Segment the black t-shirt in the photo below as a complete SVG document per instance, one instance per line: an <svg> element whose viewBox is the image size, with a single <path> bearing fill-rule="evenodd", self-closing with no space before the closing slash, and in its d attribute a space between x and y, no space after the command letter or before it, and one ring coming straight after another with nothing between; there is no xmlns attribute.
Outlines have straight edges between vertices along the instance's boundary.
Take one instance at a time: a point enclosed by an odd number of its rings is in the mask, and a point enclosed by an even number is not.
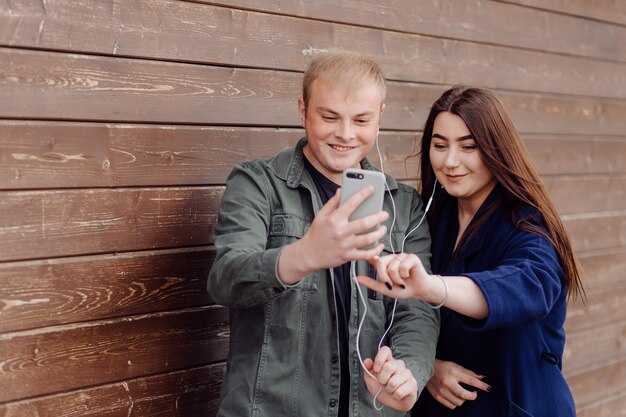
<svg viewBox="0 0 626 417"><path fill-rule="evenodd" d="M350 275L350 264L349 262L333 269L334 277L335 298L337 309L337 316L340 358L341 380L339 406L339 416L349 416L349 401L350 381L348 347L348 327L350 315L351 294ZM313 179L323 204L333 197L340 186L327 178L321 173L305 158L305 166Z"/></svg>

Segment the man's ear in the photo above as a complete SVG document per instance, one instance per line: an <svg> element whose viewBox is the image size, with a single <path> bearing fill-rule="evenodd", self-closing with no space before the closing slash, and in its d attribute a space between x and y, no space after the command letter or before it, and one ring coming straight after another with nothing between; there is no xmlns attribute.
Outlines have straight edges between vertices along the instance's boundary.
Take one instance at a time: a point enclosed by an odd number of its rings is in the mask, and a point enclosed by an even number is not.
<svg viewBox="0 0 626 417"><path fill-rule="evenodd" d="M298 97L298 109L301 121L302 127L305 127L306 113L306 107L304 101L302 97Z"/></svg>
<svg viewBox="0 0 626 417"><path fill-rule="evenodd" d="M385 103L381 103L380 113L379 118L377 130L377 134L376 132L377 137L378 137L380 129L380 127L382 120L382 116L384 112L385 108Z"/></svg>

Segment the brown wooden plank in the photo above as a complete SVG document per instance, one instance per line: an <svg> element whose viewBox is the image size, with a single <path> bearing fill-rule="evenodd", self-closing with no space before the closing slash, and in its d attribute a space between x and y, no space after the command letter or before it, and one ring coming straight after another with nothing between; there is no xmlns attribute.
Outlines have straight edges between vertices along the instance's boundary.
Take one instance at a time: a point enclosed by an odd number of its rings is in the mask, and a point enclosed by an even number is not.
<svg viewBox="0 0 626 417"><path fill-rule="evenodd" d="M560 176L544 178L544 182L560 214L585 213L601 211L626 210L626 175L613 176L597 175L588 176Z"/></svg>
<svg viewBox="0 0 626 417"><path fill-rule="evenodd" d="M0 415L4 417L28 417L32 416L45 417L134 417L204 416L209 417L216 415L221 384L225 371L225 364L216 364L198 368L146 377L56 395L40 397L22 401L0 404Z"/></svg>
<svg viewBox="0 0 626 417"><path fill-rule="evenodd" d="M398 0L382 3L375 0L362 0L357 3L351 2L339 3L328 0L321 0L314 3L253 0L194 0L200 2L253 10L370 27L378 27L398 31L502 45L614 60L622 60L626 55L622 44L623 28L587 19L588 15L571 16L495 2L483 2L479 0L443 0L436 2L417 2L409 0Z"/></svg>
<svg viewBox="0 0 626 417"><path fill-rule="evenodd" d="M552 11L559 13L565 13L583 17L589 19L594 19L603 21L616 23L622 25L626 25L626 6L623 2L611 0L595 0L591 2L587 0L569 0L565 1L561 0L499 0L503 2L524 5Z"/></svg>
<svg viewBox="0 0 626 417"><path fill-rule="evenodd" d="M206 281L214 256L214 251L206 248L179 250L151 251L110 255L67 258L11 263L0 263L0 333L77 322L83 322L114 317L201 306L209 303L206 287Z"/></svg>
<svg viewBox="0 0 626 417"><path fill-rule="evenodd" d="M195 187L197 188L134 189L8 192L0 193L0 212L5 213L0 219L0 261L114 252L198 245L205 245L212 242L212 226L216 220L223 187Z"/></svg>
<svg viewBox="0 0 626 417"><path fill-rule="evenodd" d="M190 188L106 189L11 192L0 192L0 211L7 215L0 217L0 261L29 259L188 246L206 245L212 243L212 226L215 222L223 187L194 187ZM626 216L622 211L563 214L575 251L603 250L623 247L626 233Z"/></svg>
<svg viewBox="0 0 626 417"><path fill-rule="evenodd" d="M576 401L578 408L583 408L587 405L600 401L604 398L614 396L626 390L626 361L621 361L578 374L568 375L567 380Z"/></svg>
<svg viewBox="0 0 626 417"><path fill-rule="evenodd" d="M2 121L0 125L0 188L9 189L87 187L223 184L235 164L257 158L267 158L293 145L305 132L301 129L245 128L115 124L18 121ZM399 178L409 178L417 175L417 158L406 159L415 149L415 132L386 132L380 134L380 146L388 173ZM378 154L375 148L370 155L373 162L380 167Z"/></svg>
<svg viewBox="0 0 626 417"><path fill-rule="evenodd" d="M390 31L236 10L184 2L135 0L122 6L112 3L71 2L67 0L59 0L47 4L44 16L37 1L20 13L4 13L10 20L6 22L5 43L10 45L118 55L278 69L303 70L311 54L306 51L330 49L357 49L378 59L388 78L396 80L447 84L462 83L496 88L620 98L626 96L626 74L619 63L586 59L556 54L435 38ZM600 39L611 37L617 31L605 28ZM624 42L615 42L626 51L626 28L622 29ZM78 5L73 15L68 3ZM573 33L582 36L578 27ZM524 8L508 6L525 12ZM355 46L353 39L361 40ZM208 36L213 42L205 42Z"/></svg>
<svg viewBox="0 0 626 417"><path fill-rule="evenodd" d="M0 118L62 119L169 123L270 125L299 127L300 121L294 103L300 93L301 74L224 68L123 59L16 50L0 48L0 71L6 75L0 79ZM621 136L626 128L626 103L593 99L568 98L514 93L501 93L500 97L509 110L522 133L565 133ZM421 127L429 107L445 88L425 85L390 82L389 96L381 127L397 130L413 130Z"/></svg>
<svg viewBox="0 0 626 417"><path fill-rule="evenodd" d="M626 391L622 391L614 396L607 397L602 400L588 406L580 408L577 412L577 417L626 417Z"/></svg>
<svg viewBox="0 0 626 417"><path fill-rule="evenodd" d="M622 248L626 246L624 240L626 236L626 211L618 211L616 212L595 212L566 215L561 216L570 235L574 250L578 252L583 251L617 249Z"/></svg>
<svg viewBox="0 0 626 417"><path fill-rule="evenodd" d="M11 118L15 117L136 121L187 123L208 123L217 122L221 124L240 123L282 125L288 120L296 121L297 112L294 103L300 89L301 76L294 74L279 74L269 71L252 71L144 61L1 49L0 54L0 72L5 75L0 80L0 115ZM261 111L264 107L271 111Z"/></svg>
<svg viewBox="0 0 626 417"><path fill-rule="evenodd" d="M178 311L59 326L0 335L0 357L4 358L0 366L0 402L4 402L120 381L145 375L177 370L225 360L228 344L227 310L221 307L211 306Z"/></svg>
<svg viewBox="0 0 626 417"><path fill-rule="evenodd" d="M626 28L519 6L473 0L448 0L439 5L427 2L396 1L382 5L372 1L341 5L327 1L312 4L288 2L233 1L227 2L208 2L263 11L271 14L216 7L212 5L161 0L135 0L122 3L57 0L47 1L45 9L35 0L0 6L0 40L0 44L16 47L29 47L174 60L187 60L253 67L302 69L308 52L326 48L357 48L387 62L385 66L390 76L407 64L394 67L390 61L412 57L413 73L431 80L439 77L431 64L442 59L441 48L432 47L438 44L448 47L453 43L435 37L477 41L481 50L490 50L486 44L512 46L523 54L534 53L527 50L547 51L553 53L626 62ZM412 44L419 56L404 49L401 54L384 54L395 49L397 43ZM496 58L490 65L496 66L505 61ZM351 39L361 39L359 44L349 43ZM210 36L212 43L204 42Z"/></svg>
<svg viewBox="0 0 626 417"><path fill-rule="evenodd" d="M592 287L587 287L587 296L588 304L586 305L578 300L569 304L565 327L567 333L586 330L596 327L605 326L613 323L626 322L626 310L623 305L626 305L626 281L622 285L618 285L602 290L597 290Z"/></svg>
<svg viewBox="0 0 626 417"><path fill-rule="evenodd" d="M602 290L622 285L624 281L624 271L626 271L626 248L607 253L593 254L584 254L580 257L580 261L585 272L585 284L597 290Z"/></svg>
<svg viewBox="0 0 626 417"><path fill-rule="evenodd" d="M567 133L587 135L606 135L621 136L624 132L613 131L614 120L626 120L623 116L626 112L626 106L616 102L599 99L594 100L576 99L569 99L562 97L535 94L527 95L512 93L496 92L510 114L518 130L522 133Z"/></svg>
<svg viewBox="0 0 626 417"><path fill-rule="evenodd" d="M600 367L612 363L620 361L626 361L626 345L623 339L623 335L626 331L626 322L623 321L619 323L612 323L605 325L579 331L570 331L567 335L567 340L563 357L563 367L568 375L576 374Z"/></svg>
<svg viewBox="0 0 626 417"><path fill-rule="evenodd" d="M626 150L626 137L577 136L573 135L558 136L554 135L524 135L523 139L535 163L543 175L555 174L560 175L585 174L616 173L626 173L626 165L623 161Z"/></svg>
<svg viewBox="0 0 626 417"><path fill-rule="evenodd" d="M234 164L259 157L266 158L294 144L304 133L302 129L247 128L118 124L17 121L0 121L0 188L13 189L85 187L223 184ZM620 162L626 151L626 138L616 137L525 135L524 140L537 166L544 175L626 173L626 165ZM401 180L417 177L418 159L406 157L415 154L418 144L415 132L382 131L380 144L387 172ZM379 165L377 152L373 150L369 156L375 164ZM613 188L619 195L620 187Z"/></svg>

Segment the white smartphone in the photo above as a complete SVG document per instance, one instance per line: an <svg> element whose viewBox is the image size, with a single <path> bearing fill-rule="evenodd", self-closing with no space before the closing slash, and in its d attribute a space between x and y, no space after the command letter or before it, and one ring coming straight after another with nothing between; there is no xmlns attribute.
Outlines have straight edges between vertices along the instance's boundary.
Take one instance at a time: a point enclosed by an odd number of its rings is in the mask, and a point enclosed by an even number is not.
<svg viewBox="0 0 626 417"><path fill-rule="evenodd" d="M374 193L355 209L349 218L350 221L362 218L382 211L385 189L385 178L383 173L376 171L350 168L343 172L341 193L340 204L342 204L357 192L368 186L374 187ZM375 243L359 249L370 249L376 246L379 242L373 242ZM368 233L377 229L381 225L378 225L364 233Z"/></svg>

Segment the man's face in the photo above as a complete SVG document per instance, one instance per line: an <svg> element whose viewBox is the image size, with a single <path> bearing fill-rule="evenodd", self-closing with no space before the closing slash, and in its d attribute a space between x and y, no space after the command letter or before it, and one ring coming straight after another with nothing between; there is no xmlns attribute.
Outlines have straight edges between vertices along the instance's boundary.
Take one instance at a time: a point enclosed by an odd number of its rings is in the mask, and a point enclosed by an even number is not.
<svg viewBox="0 0 626 417"><path fill-rule="evenodd" d="M297 102L303 126L306 132L308 142L304 149L304 154L314 167L326 177L339 185L343 171L348 168L359 168L359 163L369 152L375 143L381 116L384 110L379 87L373 83L364 85L349 95L341 88L333 87L320 78L316 78L310 86L309 91L309 102L306 110L302 98Z"/></svg>

